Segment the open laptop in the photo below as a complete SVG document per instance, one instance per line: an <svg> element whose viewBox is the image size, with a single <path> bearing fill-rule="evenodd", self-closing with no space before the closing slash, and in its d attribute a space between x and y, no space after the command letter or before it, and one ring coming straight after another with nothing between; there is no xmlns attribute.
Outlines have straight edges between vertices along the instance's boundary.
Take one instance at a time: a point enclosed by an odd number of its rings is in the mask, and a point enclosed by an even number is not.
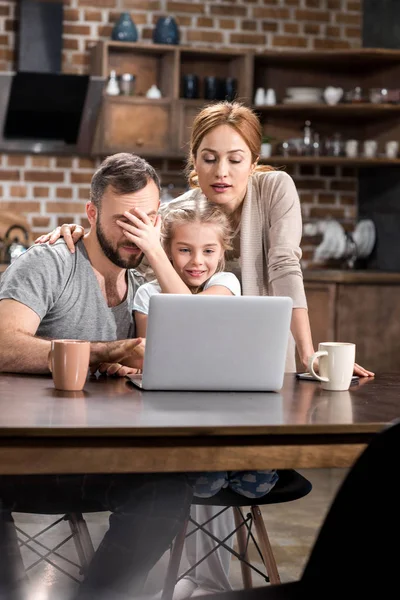
<svg viewBox="0 0 400 600"><path fill-rule="evenodd" d="M150 301L143 374L128 376L134 384L146 390L233 391L277 391L282 388L292 309L292 299L287 297L230 296L160 294L151 297Z"/></svg>

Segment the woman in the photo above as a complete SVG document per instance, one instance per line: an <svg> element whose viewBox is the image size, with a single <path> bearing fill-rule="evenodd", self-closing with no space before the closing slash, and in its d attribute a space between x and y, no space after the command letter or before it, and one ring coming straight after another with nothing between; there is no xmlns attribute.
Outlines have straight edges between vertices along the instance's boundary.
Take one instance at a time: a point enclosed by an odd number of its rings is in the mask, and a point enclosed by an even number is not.
<svg viewBox="0 0 400 600"><path fill-rule="evenodd" d="M248 108L238 103L221 102L206 107L195 118L192 129L188 165L189 182L192 189L162 208L161 213L167 212L189 198L199 200L204 197L221 208L228 217L234 232L232 261L241 269L242 295L263 295L290 296L293 301L291 330L285 371L295 372L295 344L304 370L308 370L308 359L314 353L300 263L302 224L299 198L293 180L287 173L258 164L263 129L256 115ZM228 578L229 558L227 551L219 550L196 568L194 576L181 580L175 597L184 598L200 593L202 588L218 591L230 589ZM200 532L189 537L186 546L189 562L193 564L210 549L210 540ZM232 516L229 512L224 518L217 518L210 525L217 536L223 538L234 529ZM64 226L55 230L51 236L40 237L38 241L54 241L62 234L70 242L72 230L76 239L80 231ZM195 521L205 522L220 510L213 507L196 507ZM356 375L369 376L374 374L356 364L354 370Z"/></svg>

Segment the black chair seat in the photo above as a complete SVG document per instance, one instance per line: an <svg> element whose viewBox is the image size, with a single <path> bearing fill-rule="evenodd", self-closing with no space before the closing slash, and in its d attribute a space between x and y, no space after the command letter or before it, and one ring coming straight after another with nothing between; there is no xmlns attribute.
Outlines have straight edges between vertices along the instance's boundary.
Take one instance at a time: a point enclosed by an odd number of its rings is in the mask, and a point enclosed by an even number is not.
<svg viewBox="0 0 400 600"><path fill-rule="evenodd" d="M272 504L282 503L296 500L305 496L311 491L312 487L310 482L295 470L287 469L289 470L278 470L279 478L275 486L269 493L264 496L256 498L249 498L236 493L229 488L225 488L210 498L204 498L194 497L192 503L196 505L229 506L235 507L248 506L258 506Z"/></svg>

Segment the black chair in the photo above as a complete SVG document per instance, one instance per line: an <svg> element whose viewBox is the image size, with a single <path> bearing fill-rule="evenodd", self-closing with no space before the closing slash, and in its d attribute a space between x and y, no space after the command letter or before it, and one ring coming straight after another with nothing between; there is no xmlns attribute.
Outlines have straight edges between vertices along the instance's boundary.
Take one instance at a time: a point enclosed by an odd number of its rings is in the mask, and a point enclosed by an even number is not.
<svg viewBox="0 0 400 600"><path fill-rule="evenodd" d="M327 514L302 575L299 581L248 590L241 590L208 596L206 600L285 600L359 598L397 598L400 594L400 586L398 577L399 561L400 519L399 515L400 497L399 469L400 459L400 421L376 435L346 476Z"/></svg>
<svg viewBox="0 0 400 600"><path fill-rule="evenodd" d="M189 516L173 544L162 595L162 600L171 600L176 582L192 571L199 564L207 559L209 555L220 547L224 548L240 560L244 589L252 588L252 582L251 571L255 571L265 578L266 582L276 584L281 583L276 563L261 512L260 506L294 501L307 495L312 489L311 483L305 478L294 470L280 470L278 481L274 487L266 496L254 499L246 498L232 491L228 488L222 490L211 498L194 498L192 504L220 506L221 510L214 518L233 507L236 527L225 540L220 540L208 531L206 527L208 522L201 524ZM192 567L178 577L179 568L186 536L193 535L198 530L202 531L215 541L215 547ZM266 569L266 575L248 561L248 546L250 539L253 541ZM225 542L236 533L239 553L231 549ZM244 515L242 505L250 506L250 512ZM188 535L187 528L190 521L195 527ZM256 533L256 537L252 533L253 524Z"/></svg>
<svg viewBox="0 0 400 600"><path fill-rule="evenodd" d="M61 516L35 534L31 536L19 526L14 524L20 548L24 546L28 548L39 557L38 559L24 569L27 572L38 564L44 561L52 566L78 583L81 578L80 576L84 574L94 554L94 549L87 525L82 513L68 513ZM64 538L55 546L51 548L47 546L44 542L38 539L63 521L67 521L70 528L71 534ZM71 539L73 540L77 554L79 562L76 563L58 551ZM77 569L77 578L52 560L51 556L56 556ZM18 511L24 514L37 514L37 510L33 511L25 508ZM51 515L59 514L55 512Z"/></svg>

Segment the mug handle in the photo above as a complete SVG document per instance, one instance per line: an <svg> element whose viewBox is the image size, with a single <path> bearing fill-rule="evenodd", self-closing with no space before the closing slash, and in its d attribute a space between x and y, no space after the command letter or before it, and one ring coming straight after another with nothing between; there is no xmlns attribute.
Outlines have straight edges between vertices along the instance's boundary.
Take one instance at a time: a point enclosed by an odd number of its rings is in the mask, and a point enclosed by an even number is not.
<svg viewBox="0 0 400 600"><path fill-rule="evenodd" d="M313 376L314 377L318 380L322 382L329 382L329 379L326 377L322 377L317 374L314 369L314 363L316 359L322 356L328 356L328 352L326 351L316 351L309 359L308 366L309 370Z"/></svg>
<svg viewBox="0 0 400 600"><path fill-rule="evenodd" d="M50 350L48 354L48 358L47 361L49 370L52 374L52 350Z"/></svg>

